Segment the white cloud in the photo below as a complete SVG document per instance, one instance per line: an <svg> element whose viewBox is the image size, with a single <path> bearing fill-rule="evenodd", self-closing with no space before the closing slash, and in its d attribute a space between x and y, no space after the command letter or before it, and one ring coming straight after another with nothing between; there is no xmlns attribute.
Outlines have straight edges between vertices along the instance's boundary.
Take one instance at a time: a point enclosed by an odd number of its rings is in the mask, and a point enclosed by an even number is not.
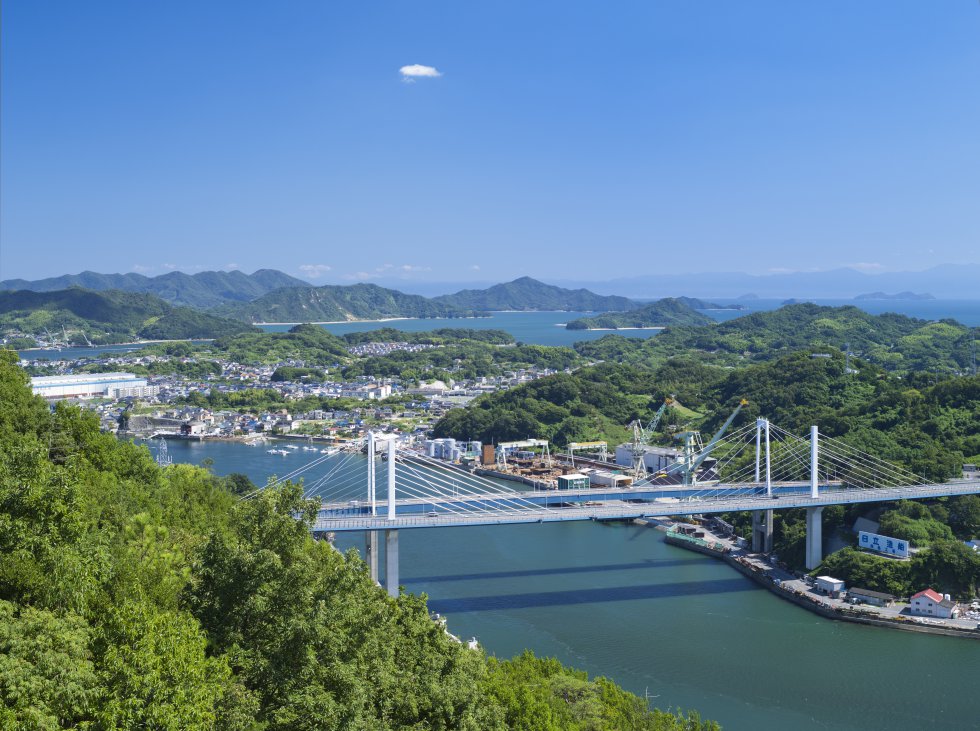
<svg viewBox="0 0 980 731"><path fill-rule="evenodd" d="M431 267L416 265L404 264L399 268L405 272L416 272L431 271Z"/></svg>
<svg viewBox="0 0 980 731"><path fill-rule="evenodd" d="M376 275L368 272L361 271L353 273L347 274L342 277L346 280L365 280L370 279Z"/></svg>
<svg viewBox="0 0 980 731"><path fill-rule="evenodd" d="M475 264L470 266L470 270L475 271L480 271L481 267L479 265Z"/></svg>
<svg viewBox="0 0 980 731"><path fill-rule="evenodd" d="M138 273L143 273L147 272L152 271L153 267L137 264L132 264L131 270Z"/></svg>
<svg viewBox="0 0 980 731"><path fill-rule="evenodd" d="M402 66L399 70L403 81L410 83L414 83L417 78L434 78L442 76L442 73L438 71L435 67L417 64Z"/></svg>
<svg viewBox="0 0 980 731"><path fill-rule="evenodd" d="M299 271L301 272L311 279L316 279L332 269L329 265L323 264L304 264L299 266Z"/></svg>
<svg viewBox="0 0 980 731"><path fill-rule="evenodd" d="M241 268L239 264L235 263L229 263L225 265L225 269L228 270L237 270Z"/></svg>

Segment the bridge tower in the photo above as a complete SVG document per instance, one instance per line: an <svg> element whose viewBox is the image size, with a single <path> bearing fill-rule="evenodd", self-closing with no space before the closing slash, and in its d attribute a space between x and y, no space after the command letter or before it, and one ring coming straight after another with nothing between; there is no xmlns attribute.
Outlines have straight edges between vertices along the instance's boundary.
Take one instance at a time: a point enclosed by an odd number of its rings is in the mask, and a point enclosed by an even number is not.
<svg viewBox="0 0 980 731"><path fill-rule="evenodd" d="M764 434L765 478L766 495L772 498L771 470L770 429L769 420L758 417L756 425L756 455L754 480L757 485L761 483L761 468L763 440ZM752 551L768 553L772 551L773 545L773 509L752 512Z"/></svg>
<svg viewBox="0 0 980 731"><path fill-rule="evenodd" d="M376 446L374 433L369 431L367 437L367 498L372 516L376 516ZM379 535L377 531L366 531L366 555L371 581L379 583Z"/></svg>
<svg viewBox="0 0 980 731"><path fill-rule="evenodd" d="M385 586L390 597L398 598L399 592L398 530L394 528L385 529ZM387 520L394 524L396 518L396 439L390 439L387 444L388 465L387 470Z"/></svg>
<svg viewBox="0 0 980 731"><path fill-rule="evenodd" d="M807 569L814 569L822 562L822 517L823 507L807 507L806 512L806 532L805 565ZM811 429L811 451L810 498L819 498L819 462L818 427L814 425Z"/></svg>

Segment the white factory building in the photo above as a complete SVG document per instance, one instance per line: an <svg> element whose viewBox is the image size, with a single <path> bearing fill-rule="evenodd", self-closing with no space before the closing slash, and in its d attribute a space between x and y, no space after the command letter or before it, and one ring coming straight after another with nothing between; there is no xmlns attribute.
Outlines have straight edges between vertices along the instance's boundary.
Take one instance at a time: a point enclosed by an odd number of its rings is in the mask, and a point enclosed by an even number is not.
<svg viewBox="0 0 980 731"><path fill-rule="evenodd" d="M662 471L682 458L684 452L675 448L646 445L641 445L642 457L644 467L647 472L657 473ZM631 467L633 463L634 446L630 442L616 446L615 455L616 464L625 467Z"/></svg>
<svg viewBox="0 0 980 731"><path fill-rule="evenodd" d="M76 398L106 398L147 397L156 396L159 391L159 386L150 386L145 378L141 378L131 373L95 373L87 374L32 377L31 382L33 393L47 399Z"/></svg>

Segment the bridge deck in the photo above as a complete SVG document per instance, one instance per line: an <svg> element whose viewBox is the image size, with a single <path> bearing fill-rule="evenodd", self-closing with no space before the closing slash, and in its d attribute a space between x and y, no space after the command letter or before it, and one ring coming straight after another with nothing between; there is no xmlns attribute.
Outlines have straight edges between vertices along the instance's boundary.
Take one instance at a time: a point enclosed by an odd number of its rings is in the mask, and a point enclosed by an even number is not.
<svg viewBox="0 0 980 731"><path fill-rule="evenodd" d="M382 514L371 516L364 505L324 505L312 529L317 534L332 532L576 521L629 519L643 517L667 517L680 515L827 506L831 505L930 498L980 493L980 481L960 482L907 487L861 489L843 489L826 486L821 488L819 497L811 499L807 483L783 483L777 486L772 497L758 494L760 485L714 486L713 490L730 493L720 497L702 497L694 493L706 491L704 486L692 488L665 488L597 489L555 492L517 492L505 498L498 495L399 500L396 505L396 518L390 520ZM387 505L378 503L378 513L384 513ZM551 506L559 501L563 506Z"/></svg>

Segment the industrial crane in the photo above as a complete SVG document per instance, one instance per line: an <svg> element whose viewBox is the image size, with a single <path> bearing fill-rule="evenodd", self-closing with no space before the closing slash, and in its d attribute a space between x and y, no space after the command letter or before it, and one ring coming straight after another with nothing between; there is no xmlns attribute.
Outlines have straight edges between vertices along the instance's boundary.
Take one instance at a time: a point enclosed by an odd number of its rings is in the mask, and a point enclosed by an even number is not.
<svg viewBox="0 0 980 731"><path fill-rule="evenodd" d="M648 443L667 409L673 402L673 398L667 397L645 429L639 419L633 421L630 426L633 432L632 451L632 470L634 479L639 480L645 475L645 469L643 465L644 448Z"/></svg>
<svg viewBox="0 0 980 731"><path fill-rule="evenodd" d="M697 471L706 459L710 456L711 452L740 412L743 407L749 403L743 398L730 416L712 438L706 447L702 446L700 431L688 431L678 434L676 438L684 441L684 454L681 460L668 468L668 472L680 473L683 477L683 485L697 484Z"/></svg>

